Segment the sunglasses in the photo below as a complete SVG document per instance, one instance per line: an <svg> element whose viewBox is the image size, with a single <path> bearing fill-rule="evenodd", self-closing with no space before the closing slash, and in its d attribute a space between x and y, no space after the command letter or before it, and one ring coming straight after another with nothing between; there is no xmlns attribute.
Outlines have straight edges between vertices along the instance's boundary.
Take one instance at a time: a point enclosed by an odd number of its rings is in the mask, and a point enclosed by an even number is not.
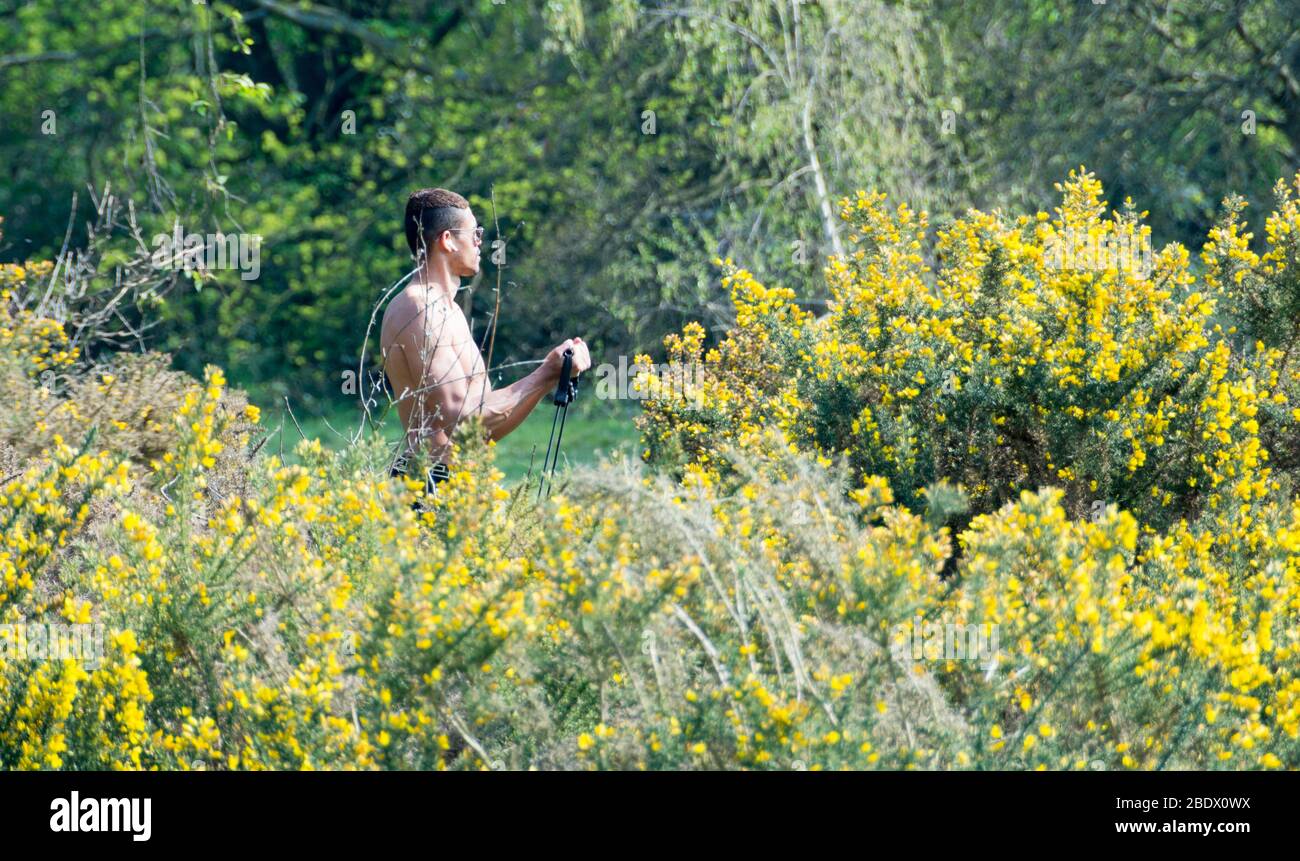
<svg viewBox="0 0 1300 861"><path fill-rule="evenodd" d="M481 243L484 233L484 227L480 226L473 229L475 240ZM464 232L471 229L465 228L459 229L449 229L449 232L457 233L458 232Z"/></svg>

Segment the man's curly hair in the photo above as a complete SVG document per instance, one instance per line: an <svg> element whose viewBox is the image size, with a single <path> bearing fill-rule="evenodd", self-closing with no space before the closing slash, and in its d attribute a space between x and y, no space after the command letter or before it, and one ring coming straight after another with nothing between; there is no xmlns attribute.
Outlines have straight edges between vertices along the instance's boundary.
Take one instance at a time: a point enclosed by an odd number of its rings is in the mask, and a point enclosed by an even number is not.
<svg viewBox="0 0 1300 861"><path fill-rule="evenodd" d="M443 231L460 227L470 207L469 203L463 196L443 188L425 188L411 193L407 201L405 217L405 235L413 258L419 260L421 247L427 248Z"/></svg>

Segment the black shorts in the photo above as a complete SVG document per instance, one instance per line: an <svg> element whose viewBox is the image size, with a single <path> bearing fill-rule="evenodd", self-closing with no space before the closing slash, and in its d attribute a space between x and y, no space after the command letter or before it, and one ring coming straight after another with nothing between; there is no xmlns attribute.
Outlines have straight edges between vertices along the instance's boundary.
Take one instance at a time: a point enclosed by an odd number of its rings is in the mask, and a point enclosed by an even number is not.
<svg viewBox="0 0 1300 861"><path fill-rule="evenodd" d="M435 492L436 484L449 479L449 469L444 463L437 463L427 470L426 476L425 489L426 494L431 495ZM390 468L390 477L403 477L407 475L405 468L396 466Z"/></svg>

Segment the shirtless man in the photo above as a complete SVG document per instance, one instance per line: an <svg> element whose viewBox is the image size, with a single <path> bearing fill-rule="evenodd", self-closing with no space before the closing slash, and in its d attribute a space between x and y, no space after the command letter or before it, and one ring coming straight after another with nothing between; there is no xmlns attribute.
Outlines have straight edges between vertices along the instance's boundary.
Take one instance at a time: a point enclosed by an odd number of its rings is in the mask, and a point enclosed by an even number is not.
<svg viewBox="0 0 1300 861"><path fill-rule="evenodd" d="M406 431L406 453L427 450L436 467L427 487L446 475L451 435L461 418L480 414L490 439L499 440L518 426L542 399L557 389L565 349L573 349L572 372L575 376L592 366L588 350L580 338L570 338L550 351L537 369L505 388L494 390L488 380L484 359L472 336L467 320L455 299L462 278L478 274L483 231L464 197L439 188L415 191L407 201L404 231L418 270L408 285L387 305L380 336L385 371L398 401L399 416Z"/></svg>

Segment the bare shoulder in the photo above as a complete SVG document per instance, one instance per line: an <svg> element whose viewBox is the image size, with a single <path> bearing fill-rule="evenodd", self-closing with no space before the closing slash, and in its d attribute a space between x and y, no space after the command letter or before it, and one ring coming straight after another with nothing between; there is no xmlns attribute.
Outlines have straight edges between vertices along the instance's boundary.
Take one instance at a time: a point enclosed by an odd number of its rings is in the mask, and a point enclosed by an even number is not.
<svg viewBox="0 0 1300 861"><path fill-rule="evenodd" d="M446 325L450 317L448 308L445 302L435 300L430 301L423 292L408 288L392 299L384 313L381 329L381 342L386 347L402 343L413 344L428 341L431 337L436 344L440 332Z"/></svg>

